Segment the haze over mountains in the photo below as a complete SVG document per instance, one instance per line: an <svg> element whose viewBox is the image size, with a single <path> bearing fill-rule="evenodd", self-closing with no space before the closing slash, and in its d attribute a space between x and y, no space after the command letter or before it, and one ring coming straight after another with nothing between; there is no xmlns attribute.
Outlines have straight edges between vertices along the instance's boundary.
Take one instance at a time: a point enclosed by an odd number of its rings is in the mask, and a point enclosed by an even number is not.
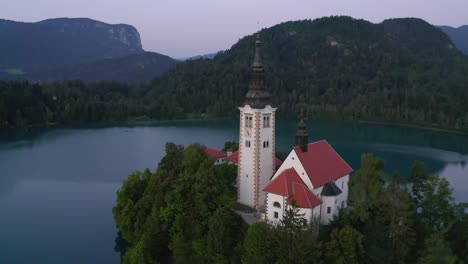
<svg viewBox="0 0 468 264"><path fill-rule="evenodd" d="M149 80L159 76L173 67L178 61L167 56L152 52L144 52L138 31L131 25L120 24L112 25L86 18L55 18L33 23L26 23L0 19L0 34L2 38L0 45L0 79L13 80L54 81L78 79L86 81L111 80L132 83ZM449 36L456 47L468 55L468 25L457 28L445 26L438 27ZM191 61L206 58L212 59L221 52L190 57Z"/></svg>
<svg viewBox="0 0 468 264"><path fill-rule="evenodd" d="M3 38L0 42L0 78L17 80L26 79L37 81L44 81L74 79L89 80L114 80L131 82L151 79L170 68L176 61L169 57L155 53L148 53L143 50L138 31L133 26L122 24L113 25L85 18L58 18L45 20L35 23L25 23L6 20L0 20L0 34Z"/></svg>
<svg viewBox="0 0 468 264"><path fill-rule="evenodd" d="M460 49L464 54L468 55L468 25L464 25L457 28L452 27L448 26L439 26L439 28L445 32L451 39L458 49Z"/></svg>
<svg viewBox="0 0 468 264"><path fill-rule="evenodd" d="M378 24L348 17L327 17L319 19L287 22L259 31L263 44L263 60L265 64L269 89L273 95L273 104L279 108L278 116L294 118L303 110L311 118L343 120L363 120L408 123L468 131L468 90L465 86L468 82L468 57L457 50L449 37L436 27L420 19L390 19ZM138 86L98 83L92 85L81 82L68 82L39 86L4 82L0 103L0 114L4 114L9 125L30 124L140 120L158 120L234 116L238 114L236 107L242 103L248 87L254 50L255 36L250 35L240 39L234 46L210 59L197 59L180 62L158 78ZM112 73L125 74L125 67L132 64L125 60L119 63L123 68L118 70L114 64L110 64ZM76 74L72 67L67 74ZM135 72L127 72L133 77L137 76ZM60 101L52 100L58 95ZM88 70L86 74L96 74ZM103 68L110 66L103 64Z"/></svg>

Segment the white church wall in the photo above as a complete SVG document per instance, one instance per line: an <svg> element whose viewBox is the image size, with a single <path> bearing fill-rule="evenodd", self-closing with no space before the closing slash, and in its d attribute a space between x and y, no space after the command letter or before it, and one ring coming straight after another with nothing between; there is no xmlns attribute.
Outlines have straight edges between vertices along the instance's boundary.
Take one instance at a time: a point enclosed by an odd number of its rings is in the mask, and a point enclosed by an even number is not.
<svg viewBox="0 0 468 264"><path fill-rule="evenodd" d="M315 219L320 219L321 208L320 204L319 206L314 207L312 211L312 217Z"/></svg>
<svg viewBox="0 0 468 264"><path fill-rule="evenodd" d="M321 197L321 193L323 188L323 186L319 186L321 187L312 190L313 194L315 195L319 198Z"/></svg>
<svg viewBox="0 0 468 264"><path fill-rule="evenodd" d="M334 196L322 196L322 203L323 201L321 208L321 224L328 224L333 218L337 211L335 201L336 203L336 197Z"/></svg>
<svg viewBox="0 0 468 264"><path fill-rule="evenodd" d="M313 209L311 208L299 208L299 214L303 215L303 217L306 221L308 225L309 224L312 218L313 214Z"/></svg>
<svg viewBox="0 0 468 264"><path fill-rule="evenodd" d="M342 177L335 181L335 183L339 189L343 191L342 192L341 194L337 196L337 207L340 208L346 208L347 206L347 200L349 192L349 185L348 187L349 181L349 175L345 175L347 176Z"/></svg>
<svg viewBox="0 0 468 264"><path fill-rule="evenodd" d="M272 178L272 180L278 176L283 171L292 167L293 167L306 185L310 190L313 190L313 186L307 174L298 157L295 151L293 150L292 150L285 159L280 167L276 172Z"/></svg>
<svg viewBox="0 0 468 264"><path fill-rule="evenodd" d="M260 181L260 190L259 203L260 205L265 204L265 194L263 190L269 182L275 171L275 160L276 158L274 146L274 117L273 112L277 110L266 105L265 109L261 109L259 112L259 118L260 122L259 127L259 152L260 156L259 157L260 161L259 165ZM269 127L264 127L263 122L263 116L269 116L270 120Z"/></svg>
<svg viewBox="0 0 468 264"><path fill-rule="evenodd" d="M238 202L248 206L253 207L254 203L254 154L253 135L246 136L245 131L245 116L250 114L253 118L254 113L250 107L240 108L240 122L239 145L239 150L238 173ZM250 141L250 145L246 145L246 141Z"/></svg>
<svg viewBox="0 0 468 264"><path fill-rule="evenodd" d="M277 110L268 105L263 109L252 109L248 104L246 106L239 108L241 112L240 117L239 155L238 184L239 188L238 193L238 202L251 207L255 207L257 203L259 207L264 206L266 197L263 190L270 181L270 179L274 172L275 153L274 146L274 112ZM263 128L263 115L267 113L270 117L270 126ZM245 122L246 115L252 116L252 126L247 128ZM268 141L268 147L263 147L263 141ZM258 179L255 178L258 174Z"/></svg>
<svg viewBox="0 0 468 264"><path fill-rule="evenodd" d="M226 159L225 161L225 158L218 158L217 160L216 158L215 165L219 165L225 163Z"/></svg>
<svg viewBox="0 0 468 264"><path fill-rule="evenodd" d="M286 200L283 196L271 193L266 193L266 220L272 224L279 224L281 220L282 221L286 204ZM275 206L275 203L279 203L280 207Z"/></svg>

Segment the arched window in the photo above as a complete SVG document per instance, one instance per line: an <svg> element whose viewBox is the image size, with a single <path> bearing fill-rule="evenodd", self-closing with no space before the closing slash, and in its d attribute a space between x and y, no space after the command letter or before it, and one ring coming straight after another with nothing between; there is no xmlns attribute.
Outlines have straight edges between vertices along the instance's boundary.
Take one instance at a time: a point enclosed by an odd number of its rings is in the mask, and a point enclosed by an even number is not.
<svg viewBox="0 0 468 264"><path fill-rule="evenodd" d="M281 208L281 206L279 202L274 202L273 206L279 208Z"/></svg>
<svg viewBox="0 0 468 264"><path fill-rule="evenodd" d="M269 128L270 126L270 115L264 115L263 118L263 127L265 128Z"/></svg>
<svg viewBox="0 0 468 264"><path fill-rule="evenodd" d="M245 115L245 127L251 128L253 124L253 120L251 115Z"/></svg>

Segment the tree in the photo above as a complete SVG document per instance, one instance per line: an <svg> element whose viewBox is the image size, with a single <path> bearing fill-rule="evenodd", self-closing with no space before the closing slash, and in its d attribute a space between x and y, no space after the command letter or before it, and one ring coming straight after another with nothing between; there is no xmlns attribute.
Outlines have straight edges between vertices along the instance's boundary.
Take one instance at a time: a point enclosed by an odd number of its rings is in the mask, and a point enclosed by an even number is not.
<svg viewBox="0 0 468 264"><path fill-rule="evenodd" d="M430 236L425 242L425 247L418 262L422 264L441 264L439 263L449 264L456 263L457 259L453 254L448 243L444 238L444 232L438 232Z"/></svg>
<svg viewBox="0 0 468 264"><path fill-rule="evenodd" d="M462 218L455 223L450 229L447 236L447 240L450 241L453 251L460 259L466 263L468 263L468 214L465 214Z"/></svg>
<svg viewBox="0 0 468 264"><path fill-rule="evenodd" d="M275 246L272 226L265 222L258 222L250 226L245 236L243 244L242 263L252 263L265 264L272 263L276 262L277 257L277 250L278 250Z"/></svg>
<svg viewBox="0 0 468 264"><path fill-rule="evenodd" d="M188 261L199 262L216 261L221 260L225 257L235 259L233 252L227 249L236 246L241 239L240 220L227 206L234 204L235 191L232 187L232 182L235 172L230 165L215 167L213 163L203 152L200 145L194 144L185 148L169 143L166 146L166 155L159 163L157 171L153 173L146 169L144 173L136 172L131 174L117 194L117 204L113 209L114 217L122 237L128 244L128 248L123 258L126 263L141 263L169 262L184 263ZM211 248L207 248L208 243Z"/></svg>
<svg viewBox="0 0 468 264"><path fill-rule="evenodd" d="M222 150L223 151L225 152L230 149L233 152L237 151L239 148L239 143L238 143L234 141L228 141L224 143L224 146Z"/></svg>
<svg viewBox="0 0 468 264"><path fill-rule="evenodd" d="M384 168L384 161L370 154L364 154L361 158L361 167L350 180L350 199L353 210L353 215L361 221L365 221L371 216L371 211L377 207L379 196L383 193L386 177L383 170Z"/></svg>
<svg viewBox="0 0 468 264"><path fill-rule="evenodd" d="M283 219L280 224L275 229L276 250L278 263L310 263L316 261L320 256L319 244L316 240L313 233L306 224L306 220L303 213L301 213L294 200L291 205L286 208Z"/></svg>
<svg viewBox="0 0 468 264"><path fill-rule="evenodd" d="M381 196L379 206L380 209L377 213L378 223L384 227L385 233L389 243L388 253L386 258L388 263L405 263L410 255L415 243L416 235L414 228L415 213L410 196L405 186L401 184L399 174L396 179L389 183Z"/></svg>
<svg viewBox="0 0 468 264"><path fill-rule="evenodd" d="M146 169L144 173L137 171L133 173L125 180L121 189L117 193L117 206L113 208L114 218L123 238L128 242L132 243L136 242L136 238L135 233L137 228L134 224L137 220L138 211L136 206L142 197L151 173Z"/></svg>
<svg viewBox="0 0 468 264"><path fill-rule="evenodd" d="M215 211L209 222L209 227L207 237L207 250L208 258L210 263L229 263L229 260L233 260L237 257L234 250L242 237L240 235L242 231L240 223L242 223L242 219L230 209L225 207L221 207Z"/></svg>
<svg viewBox="0 0 468 264"><path fill-rule="evenodd" d="M348 225L342 228L333 230L331 236L331 240L327 243L326 248L326 257L333 263L343 264L350 263L362 263L364 259L363 235L353 228Z"/></svg>
<svg viewBox="0 0 468 264"><path fill-rule="evenodd" d="M447 180L438 176L427 173L423 164L417 162L413 167L413 169L409 178L412 184L412 198L416 207L418 216L418 220L427 234L440 231L448 228L457 220L457 209L452 192L452 190Z"/></svg>

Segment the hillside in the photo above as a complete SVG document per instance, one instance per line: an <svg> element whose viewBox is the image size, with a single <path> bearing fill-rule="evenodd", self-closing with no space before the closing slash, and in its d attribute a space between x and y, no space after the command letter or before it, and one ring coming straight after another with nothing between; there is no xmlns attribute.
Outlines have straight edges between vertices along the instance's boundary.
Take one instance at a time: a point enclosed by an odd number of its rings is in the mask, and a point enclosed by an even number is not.
<svg viewBox="0 0 468 264"><path fill-rule="evenodd" d="M455 48L449 37L439 29L419 19L393 19L377 24L345 17L328 17L311 21L307 20L284 23L259 31L264 45L263 54L269 88L273 94L274 105L278 107L278 117L296 118L302 109L311 119L359 120L410 124L468 131L468 58ZM150 83L133 88L125 87L108 90L108 84L102 90L94 85L87 89L80 83L66 83L48 87L4 83L6 95L11 94L4 102L5 115L9 126L14 126L18 115L23 123L64 122L75 122L144 119L152 120L235 116L247 90L254 51L254 35L243 38L229 49L211 59L190 60L176 64L170 71ZM60 102L51 102L50 98L61 92ZM20 101L26 109L17 109ZM37 108L34 112L30 102L34 102ZM20 100L22 92L26 96L24 100ZM10 101L18 102L13 106ZM41 113L39 119L34 117Z"/></svg>
<svg viewBox="0 0 468 264"><path fill-rule="evenodd" d="M467 83L468 59L459 52L445 34L435 27L419 19L393 19L377 24L345 17L329 17L312 21L308 20L283 23L270 28L261 30L260 35L264 45L263 53L275 105L279 107L279 114L283 116L295 116L304 108L311 118L384 121L422 124L446 127L468 127L468 94ZM230 49L211 60L198 60L181 63L161 78L155 81L149 91L149 95L162 110L170 106L182 113L208 114L214 116L235 115L246 91L254 49L254 35L243 38Z"/></svg>
<svg viewBox="0 0 468 264"><path fill-rule="evenodd" d="M58 18L45 20L35 23L25 23L6 20L0 20L0 34L2 38L0 45L0 79L7 80L27 80L35 82L56 81L78 79L87 81L110 80L131 83L150 80L171 68L177 62L168 56L143 51L138 31L133 26L122 24L113 25L85 18Z"/></svg>
<svg viewBox="0 0 468 264"><path fill-rule="evenodd" d="M25 70L25 71L39 67L53 67L65 65L69 65L106 58L114 58L136 53L143 52L138 31L132 26L123 24L113 25L85 18L55 18L33 23L27 23L4 20L0 20L0 34L2 38L0 45L0 61L4 65Z"/></svg>
<svg viewBox="0 0 468 264"><path fill-rule="evenodd" d="M439 26L439 28L445 32L452 40L456 47L461 50L464 54L468 55L468 25L464 25L457 28L452 27L448 26Z"/></svg>
<svg viewBox="0 0 468 264"><path fill-rule="evenodd" d="M45 71L37 71L28 76L28 80L45 82L56 81L71 80L94 81L104 80L112 81L116 81L128 83L137 83L141 81L147 81L159 76L174 66L178 62L168 56L152 52L143 52L139 53L117 58L105 59L53 69Z"/></svg>

